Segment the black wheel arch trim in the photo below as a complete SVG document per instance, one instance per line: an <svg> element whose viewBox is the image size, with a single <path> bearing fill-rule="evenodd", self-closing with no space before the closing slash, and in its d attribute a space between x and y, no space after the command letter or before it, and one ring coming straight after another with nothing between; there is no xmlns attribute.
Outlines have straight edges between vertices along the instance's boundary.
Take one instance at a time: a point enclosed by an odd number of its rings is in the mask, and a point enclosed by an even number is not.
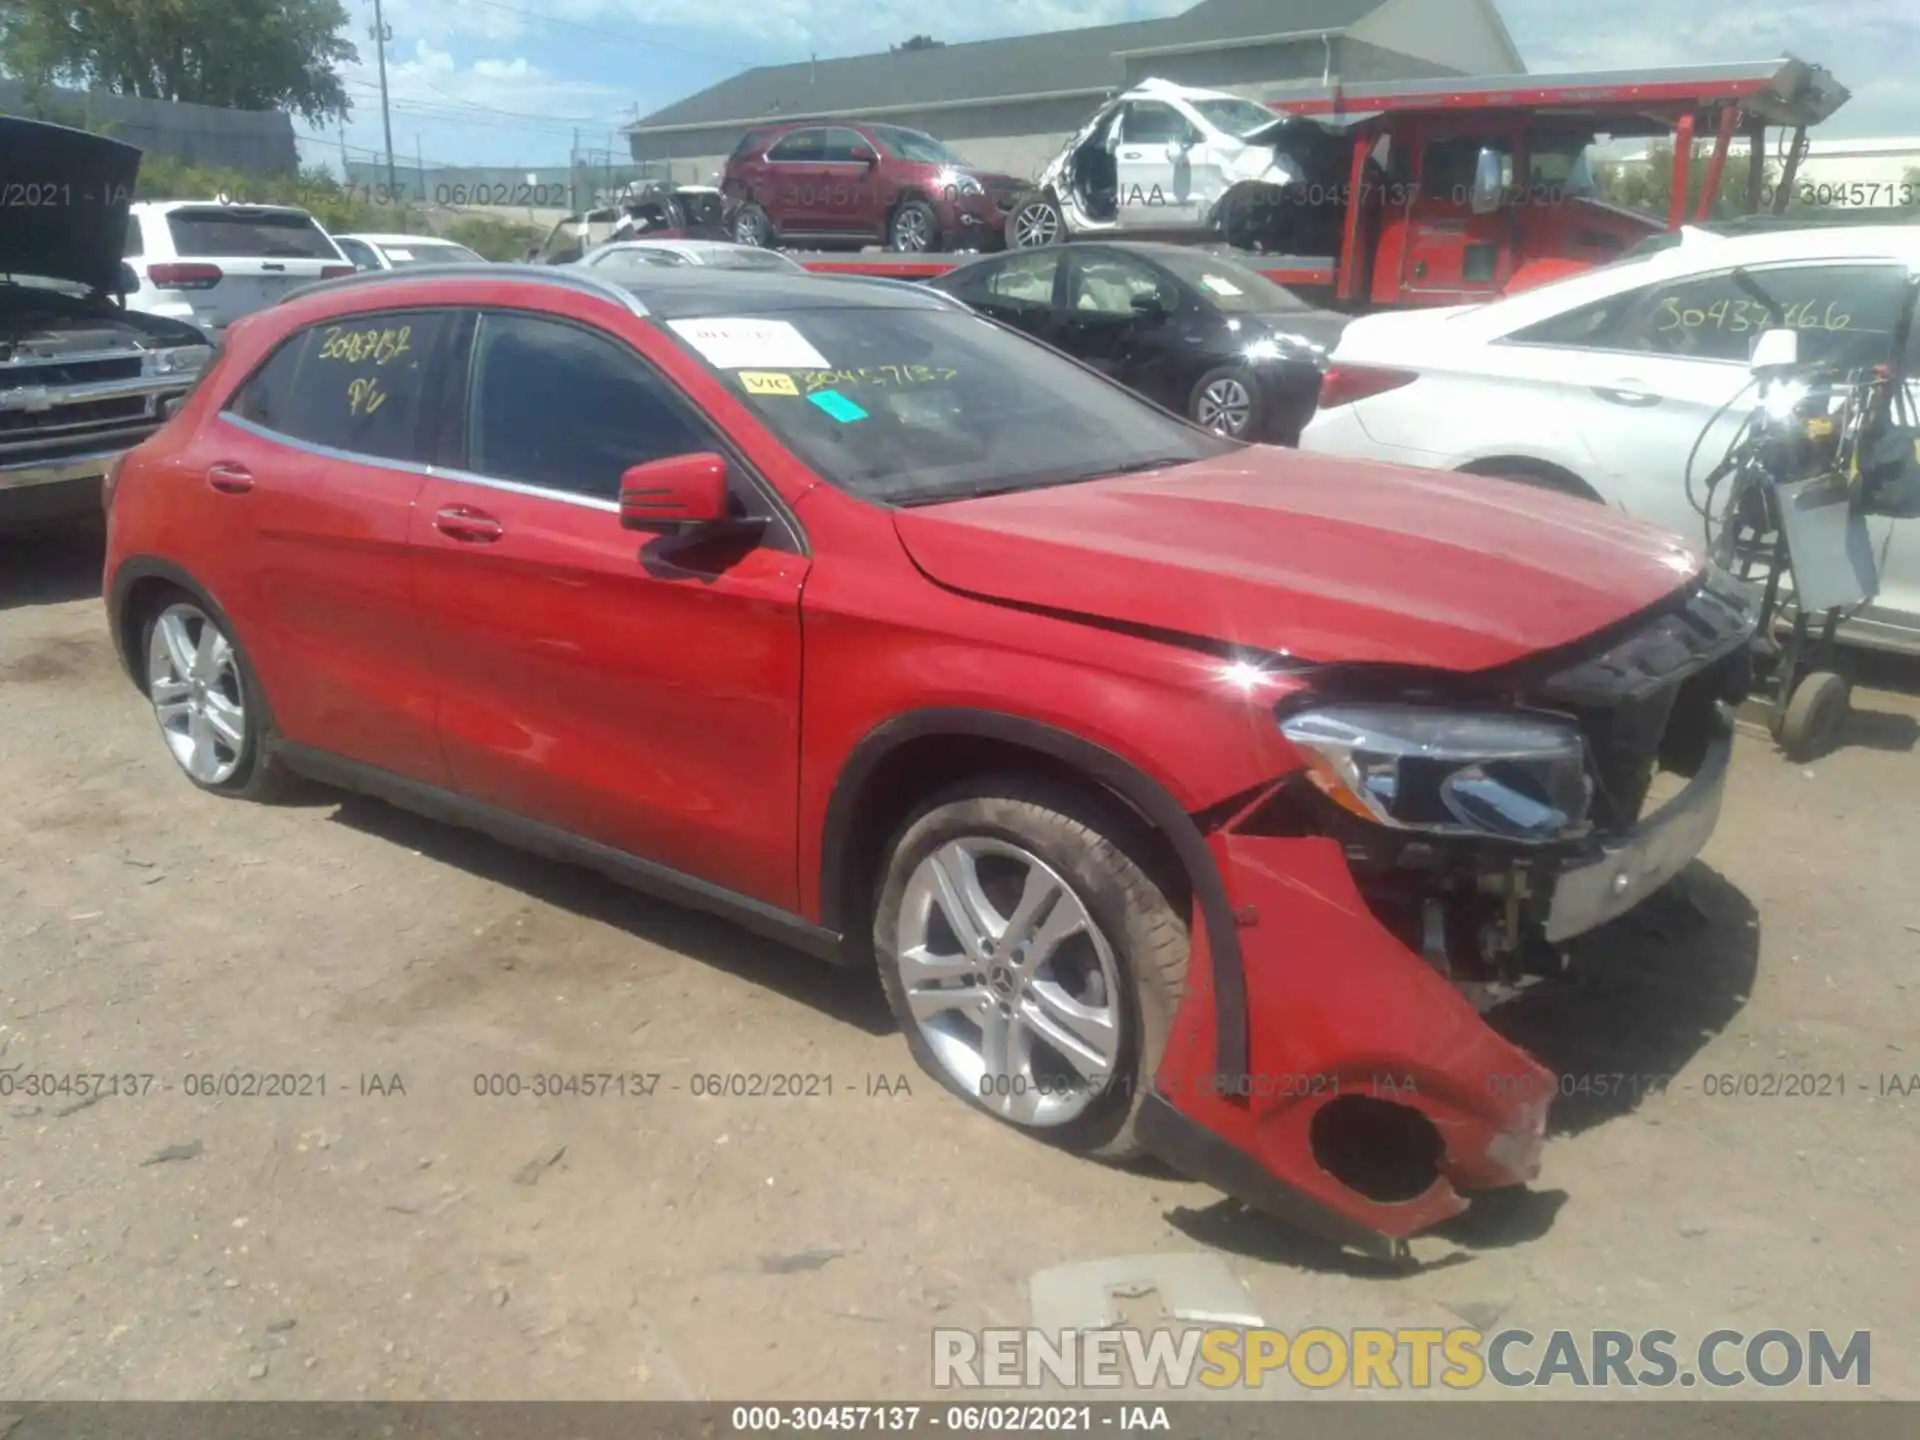
<svg viewBox="0 0 1920 1440"><path fill-rule="evenodd" d="M178 565L155 556L137 555L124 560L114 571L107 599L109 632L121 665L135 685L144 691L138 669L139 659L131 649L137 638L127 633L125 622L127 603L135 586L143 580L161 580L184 591L206 610L226 634L238 638L238 633L230 617L204 584Z"/></svg>
<svg viewBox="0 0 1920 1440"><path fill-rule="evenodd" d="M910 741L941 735L997 740L1028 748L1076 768L1126 801L1165 836L1184 868L1206 927L1211 963L1216 1026L1216 1069L1223 1082L1238 1089L1248 1064L1245 973L1237 925L1223 879L1197 823L1163 786L1116 752L1043 722L991 710L954 707L914 710L881 723L858 742L840 769L823 823L819 896L822 927L841 934L847 931L850 843L868 780L888 755Z"/></svg>

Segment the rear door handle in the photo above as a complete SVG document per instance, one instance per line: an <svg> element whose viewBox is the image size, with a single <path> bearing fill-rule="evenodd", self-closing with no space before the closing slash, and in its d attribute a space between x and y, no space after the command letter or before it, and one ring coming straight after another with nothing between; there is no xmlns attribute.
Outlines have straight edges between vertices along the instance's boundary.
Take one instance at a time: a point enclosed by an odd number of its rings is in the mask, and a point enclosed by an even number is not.
<svg viewBox="0 0 1920 1440"><path fill-rule="evenodd" d="M1635 387L1639 382L1630 380L1623 381L1620 387L1593 387L1594 393L1603 399L1616 404L1638 408L1657 406L1662 401L1660 396Z"/></svg>
<svg viewBox="0 0 1920 1440"><path fill-rule="evenodd" d="M503 525L494 517L474 507L462 505L444 507L437 513L434 523L437 530L451 539L467 543L490 543L501 538L504 533Z"/></svg>
<svg viewBox="0 0 1920 1440"><path fill-rule="evenodd" d="M252 474L245 466L231 462L216 462L209 465L206 474L207 484L217 492L228 494L242 494L250 491L254 483Z"/></svg>

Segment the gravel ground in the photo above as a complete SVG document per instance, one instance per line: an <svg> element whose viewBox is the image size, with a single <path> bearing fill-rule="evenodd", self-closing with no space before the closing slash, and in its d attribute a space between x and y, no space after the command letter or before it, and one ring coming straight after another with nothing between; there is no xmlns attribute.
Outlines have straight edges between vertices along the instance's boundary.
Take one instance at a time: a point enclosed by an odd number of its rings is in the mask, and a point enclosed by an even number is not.
<svg viewBox="0 0 1920 1440"><path fill-rule="evenodd" d="M1577 982L1516 1007L1500 1021L1564 1073L1661 1077L1563 1101L1539 1183L1415 1243L1418 1270L1393 1274L1322 1249L1181 1179L1077 1162L973 1115L911 1069L875 984L561 867L357 798L266 808L206 798L179 777L111 653L98 600L98 546L75 538L0 541L0 1062L15 1091L0 1109L0 1393L13 1398L831 1398L927 1395L931 1328L1026 1323L1032 1274L1063 1263L1148 1253L1219 1256L1268 1324L1668 1328L1690 1343L1714 1328L1873 1331L1873 1393L1920 1399L1909 1199L1920 1190L1920 914L1916 670L1883 664L1842 752L1804 768L1744 738L1721 827L1676 905L1585 944ZM648 1097L482 1098L476 1075L637 1071L661 1077ZM834 1093L796 1100L698 1097L699 1076L739 1071L831 1076ZM21 1077L53 1071L152 1075L147 1092L88 1103L20 1094ZM326 1094L208 1098L195 1078L242 1072L324 1077ZM1844 1096L1715 1095L1716 1076L1844 1075Z"/></svg>

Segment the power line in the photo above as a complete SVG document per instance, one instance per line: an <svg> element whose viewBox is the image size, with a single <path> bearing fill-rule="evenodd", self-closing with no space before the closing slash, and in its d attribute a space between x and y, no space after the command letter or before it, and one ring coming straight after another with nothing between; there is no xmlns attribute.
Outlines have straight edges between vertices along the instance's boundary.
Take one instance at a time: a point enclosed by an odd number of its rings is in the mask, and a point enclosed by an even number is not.
<svg viewBox="0 0 1920 1440"><path fill-rule="evenodd" d="M468 2L546 24L567 27L639 47L713 61L743 69L753 68L754 63L648 40L631 33L618 31L527 10L495 0L470 0Z"/></svg>
<svg viewBox="0 0 1920 1440"><path fill-rule="evenodd" d="M618 114L601 117L575 117L512 111L478 102L464 100L434 86L428 86L448 98L444 101L398 99L391 101L391 108L437 118L479 124L494 123L475 118L480 115L493 116L518 123L517 128L544 128L563 132L572 127L603 127L617 122L624 117ZM370 90L374 88L369 83L349 78L346 83Z"/></svg>

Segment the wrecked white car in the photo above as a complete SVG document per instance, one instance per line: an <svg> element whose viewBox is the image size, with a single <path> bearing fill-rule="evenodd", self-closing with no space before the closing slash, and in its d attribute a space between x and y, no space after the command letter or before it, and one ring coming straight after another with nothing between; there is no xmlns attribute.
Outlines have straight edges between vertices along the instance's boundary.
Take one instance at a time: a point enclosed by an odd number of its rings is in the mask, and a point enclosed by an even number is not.
<svg viewBox="0 0 1920 1440"><path fill-rule="evenodd" d="M1330 190L1340 179L1347 151L1336 135L1310 120L1283 116L1246 97L1150 79L1106 103L1041 174L1034 189L1016 201L1005 222L1008 248L1031 248L1082 235L1110 234L1182 240L1206 237L1275 254L1295 248L1293 212L1321 209L1292 203L1317 185Z"/></svg>

